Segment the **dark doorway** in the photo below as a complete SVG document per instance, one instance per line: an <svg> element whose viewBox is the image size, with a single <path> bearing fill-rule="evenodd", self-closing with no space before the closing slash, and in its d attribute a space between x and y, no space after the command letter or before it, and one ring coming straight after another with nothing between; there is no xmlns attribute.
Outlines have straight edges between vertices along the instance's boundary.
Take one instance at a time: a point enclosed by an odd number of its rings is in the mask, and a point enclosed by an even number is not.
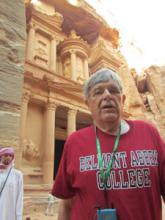
<svg viewBox="0 0 165 220"><path fill-rule="evenodd" d="M55 140L55 155L54 159L55 157L54 164L54 180L57 174L58 169L62 154L64 146L65 141L61 140Z"/></svg>

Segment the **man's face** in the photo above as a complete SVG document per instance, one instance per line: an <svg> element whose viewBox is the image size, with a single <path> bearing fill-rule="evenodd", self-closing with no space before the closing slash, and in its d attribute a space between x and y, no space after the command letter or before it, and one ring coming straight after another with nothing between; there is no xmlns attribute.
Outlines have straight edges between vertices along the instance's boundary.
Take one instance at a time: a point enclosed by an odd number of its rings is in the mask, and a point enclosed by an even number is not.
<svg viewBox="0 0 165 220"><path fill-rule="evenodd" d="M109 80L109 81L96 84L93 88L91 88L87 102L87 104L92 114L94 120L101 125L101 123L110 122L119 122L121 118L121 115L123 106L125 99L125 95L122 94L118 85L114 80Z"/></svg>
<svg viewBox="0 0 165 220"><path fill-rule="evenodd" d="M1 164L8 165L10 164L13 159L13 157L12 156L8 154L5 154L1 156L0 159Z"/></svg>

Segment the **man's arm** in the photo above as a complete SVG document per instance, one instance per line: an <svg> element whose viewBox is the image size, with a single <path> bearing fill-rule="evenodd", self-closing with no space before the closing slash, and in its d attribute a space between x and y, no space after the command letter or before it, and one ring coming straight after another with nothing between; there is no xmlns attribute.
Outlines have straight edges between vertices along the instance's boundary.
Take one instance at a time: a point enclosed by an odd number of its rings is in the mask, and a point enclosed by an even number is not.
<svg viewBox="0 0 165 220"><path fill-rule="evenodd" d="M61 200L59 204L59 205L58 220L69 220L70 218L70 214L72 203L72 199L64 199L66 200Z"/></svg>

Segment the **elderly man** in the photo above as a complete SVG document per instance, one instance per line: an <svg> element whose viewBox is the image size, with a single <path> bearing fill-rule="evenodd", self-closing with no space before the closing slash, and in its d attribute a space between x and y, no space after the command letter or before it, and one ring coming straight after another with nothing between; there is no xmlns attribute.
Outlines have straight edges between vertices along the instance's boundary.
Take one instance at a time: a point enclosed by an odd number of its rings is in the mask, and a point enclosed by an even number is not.
<svg viewBox="0 0 165 220"><path fill-rule="evenodd" d="M0 146L0 219L3 220L22 220L23 210L23 180L22 173L14 168L14 152L13 148L3 147Z"/></svg>
<svg viewBox="0 0 165 220"><path fill-rule="evenodd" d="M121 80L116 72L109 69L101 69L92 75L87 82L84 88L84 93L87 104L92 114L93 120L93 125L75 132L70 135L65 144L63 155L55 182L52 190L52 194L62 199L59 210L59 220L92 220L96 219L141 220L162 220L161 195L165 201L165 145L158 132L151 124L138 120L134 121L122 119L122 111L125 98L123 91Z"/></svg>

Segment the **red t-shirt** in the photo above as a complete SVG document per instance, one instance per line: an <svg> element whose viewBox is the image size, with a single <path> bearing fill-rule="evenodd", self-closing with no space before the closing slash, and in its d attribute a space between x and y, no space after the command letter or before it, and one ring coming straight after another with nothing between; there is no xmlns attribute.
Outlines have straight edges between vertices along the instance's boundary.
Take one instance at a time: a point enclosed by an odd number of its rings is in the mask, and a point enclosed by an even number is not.
<svg viewBox="0 0 165 220"><path fill-rule="evenodd" d="M128 121L130 128L128 133L121 135L118 147L112 169L107 181L107 193L109 204L110 206L113 202L113 206L117 209L118 220L161 220L161 194L165 201L165 144L160 137L156 129L151 125L142 121ZM91 126L75 132L70 136L66 142L58 173L52 190L53 195L60 198L65 199L74 197L71 212L71 220L92 220L96 219L96 207L107 208L105 204L105 199L103 189L103 183L101 173L98 164L96 142L96 138L94 126ZM106 171L111 157L114 144L116 137L98 130L98 135L101 147L103 161L103 165Z"/></svg>

